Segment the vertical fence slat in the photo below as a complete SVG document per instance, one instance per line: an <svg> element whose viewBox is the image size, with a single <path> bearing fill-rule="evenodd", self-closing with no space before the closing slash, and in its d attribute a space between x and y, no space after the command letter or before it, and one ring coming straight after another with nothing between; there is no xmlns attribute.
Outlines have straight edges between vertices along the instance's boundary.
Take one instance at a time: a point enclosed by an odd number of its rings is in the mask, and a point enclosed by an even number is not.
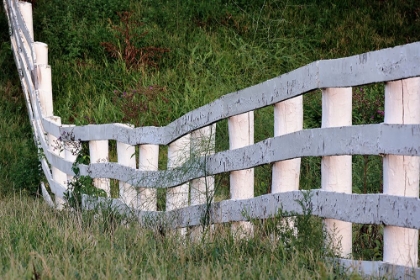
<svg viewBox="0 0 420 280"><path fill-rule="evenodd" d="M171 143L168 147L168 171L180 166L188 160L190 155L190 134L189 134ZM189 183L186 183L179 186L167 189L166 211L167 211L188 206L189 188ZM180 175L185 171L180 170ZM171 178L166 178L167 180L171 180Z"/></svg>
<svg viewBox="0 0 420 280"><path fill-rule="evenodd" d="M274 136L279 136L297 131L302 130L303 126L303 97L301 96L291 99L275 104L274 111ZM272 180L272 187L271 192L276 193L297 190L299 189L300 168L301 160L300 158L292 159L273 163Z"/></svg>
<svg viewBox="0 0 420 280"><path fill-rule="evenodd" d="M231 150L248 146L254 144L254 111L230 117L228 120L229 138L229 146ZM245 199L254 197L254 168L230 172L230 195L231 199ZM236 222L232 224L232 230L235 232L239 230L244 232L239 232L238 237L244 237L243 233L252 233L252 225L248 222Z"/></svg>
<svg viewBox="0 0 420 280"><path fill-rule="evenodd" d="M117 142L117 162L122 165L132 168L136 168L135 146L129 145L121 142ZM119 195L121 200L127 205L136 209L137 209L138 205L137 194L137 190L131 185L125 182L121 181L119 183Z"/></svg>
<svg viewBox="0 0 420 280"><path fill-rule="evenodd" d="M107 140L98 140L96 141L89 141L90 163L108 162L109 158L109 141ZM92 181L94 181L94 186L105 191L108 197L110 197L110 180L106 178L96 178Z"/></svg>
<svg viewBox="0 0 420 280"><path fill-rule="evenodd" d="M327 88L322 91L322 128L332 127L347 126L352 125L352 88ZM324 156L321 162L321 182L323 190L346 193L352 193L352 156ZM352 253L352 223L332 219L324 219L324 225L327 233L329 233L333 239L331 244L336 248L341 248L341 257L350 257Z"/></svg>
<svg viewBox="0 0 420 280"><path fill-rule="evenodd" d="M145 144L139 146L139 169L143 171L158 171L159 151L159 145ZM150 188L143 188L139 187L138 190L139 209L143 210L152 211L157 211L157 190Z"/></svg>
<svg viewBox="0 0 420 280"><path fill-rule="evenodd" d="M400 81L388 82L385 87L385 123L396 124L420 124L420 78L413 78ZM408 156L386 155L383 159L383 193L391 195L413 197L419 197L419 186L420 158L415 156ZM384 231L384 255L383 260L390 263L405 266L417 267L418 255L418 230L391 226L385 226ZM392 204L389 209L392 210Z"/></svg>

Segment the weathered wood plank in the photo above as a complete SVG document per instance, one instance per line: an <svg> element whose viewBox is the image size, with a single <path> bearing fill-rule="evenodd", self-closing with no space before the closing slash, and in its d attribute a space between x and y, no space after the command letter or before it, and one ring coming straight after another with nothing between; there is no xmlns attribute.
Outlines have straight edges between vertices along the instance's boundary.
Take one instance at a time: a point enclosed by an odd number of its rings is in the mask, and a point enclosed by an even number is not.
<svg viewBox="0 0 420 280"><path fill-rule="evenodd" d="M241 200L226 200L211 204L209 210L205 204L191 206L166 212L152 211L142 211L136 212L142 224L146 223L147 219L155 219L160 216L160 222L171 228L179 228L200 225L203 217L208 214L212 224L231 222L244 221L251 219L264 219L277 216L281 209L283 216L294 216L306 213L320 217L362 224L369 224L390 225L409 228L420 229L420 216L416 214L416 209L420 209L420 200L416 198L403 197L380 194L350 194L330 192L318 190L310 191L294 191L272 194L268 194L253 198ZM91 209L102 202L112 203L114 207L123 212L132 213L133 210L129 209L126 205L118 200L107 200L103 198L90 198L86 196L83 201L85 209Z"/></svg>
<svg viewBox="0 0 420 280"><path fill-rule="evenodd" d="M420 155L420 125L398 125L376 124L358 126L305 130L285 135L267 139L256 144L243 148L221 152L201 158L193 162L188 162L172 171L141 171L113 163L95 163L88 166L81 164L81 175L88 175L94 178L106 177L121 180L136 186L159 188L173 187L199 177L255 167L260 165L298 157L365 154L372 155L390 154L407 155ZM64 167L66 174L71 169L70 162L60 163L59 169ZM59 158L54 161L59 162Z"/></svg>
<svg viewBox="0 0 420 280"><path fill-rule="evenodd" d="M221 152L201 158L193 162L188 162L172 171L141 171L113 163L94 163L90 165L80 165L81 175L88 175L94 178L110 178L120 180L136 186L159 188L173 187L193 179L197 179L206 175L212 175L255 167L260 165L298 157L365 154L370 155L392 154L420 156L420 125L398 125L376 124L368 125L334 128L314 129L305 130L268 139L253 145L243 148ZM73 174L71 169L72 163L52 155L47 149L45 154L49 162L67 174ZM40 139L41 144L46 147L46 142Z"/></svg>
<svg viewBox="0 0 420 280"><path fill-rule="evenodd" d="M332 260L332 261L341 266L348 269L351 272L355 272L362 275L374 277L378 277L382 279L420 279L420 268L416 268L397 265L393 265L382 261L362 261L346 259L341 259L337 258Z"/></svg>

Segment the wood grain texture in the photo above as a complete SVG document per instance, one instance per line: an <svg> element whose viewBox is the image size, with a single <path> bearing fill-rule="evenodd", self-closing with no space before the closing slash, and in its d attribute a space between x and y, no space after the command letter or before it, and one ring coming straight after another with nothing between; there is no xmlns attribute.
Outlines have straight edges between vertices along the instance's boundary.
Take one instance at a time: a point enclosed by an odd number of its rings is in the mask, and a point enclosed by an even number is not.
<svg viewBox="0 0 420 280"><path fill-rule="evenodd" d="M346 259L341 259L337 258L332 260L335 263L346 268L351 272L355 272L361 274L365 276L370 276L377 277L381 279L420 279L420 268L415 268L397 265L393 265L382 261L361 261Z"/></svg>
<svg viewBox="0 0 420 280"><path fill-rule="evenodd" d="M110 178L127 182L135 186L162 188L174 187L190 180L210 175L251 168L261 165L289 159L301 157L347 155L379 155L388 154L420 156L420 125L373 124L347 127L309 129L271 138L243 148L221 152L184 163L182 166L171 171L166 170L156 171L142 171L113 163L95 163L88 165L80 165L81 175L88 175L94 178ZM46 155L49 162L67 174L73 174L71 167L72 163L58 157L47 150ZM41 140L42 146L47 144Z"/></svg>
<svg viewBox="0 0 420 280"><path fill-rule="evenodd" d="M370 224L389 225L416 229L420 229L420 217L416 212L420 207L420 200L416 198L393 196L381 194L350 194L330 192L318 190L310 191L294 191L272 194L268 194L253 198L240 200L226 200L211 204L208 210L206 204L196 205L165 212L155 211L139 211L135 212L142 223L146 223L148 219L157 220L171 228L179 228L200 225L203 216L208 214L212 224L242 221L247 221L251 219L265 219L276 216L281 209L283 216L293 216L308 213L320 217L362 224ZM85 209L91 209L103 203L111 206L124 213L135 213L118 199L96 198L85 196L83 200Z"/></svg>

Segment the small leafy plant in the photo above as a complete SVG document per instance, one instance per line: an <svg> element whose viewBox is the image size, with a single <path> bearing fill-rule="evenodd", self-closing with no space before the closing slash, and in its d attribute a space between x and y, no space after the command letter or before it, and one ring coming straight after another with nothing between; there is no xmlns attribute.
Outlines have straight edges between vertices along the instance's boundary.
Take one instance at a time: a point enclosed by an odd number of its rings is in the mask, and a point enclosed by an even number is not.
<svg viewBox="0 0 420 280"><path fill-rule="evenodd" d="M79 140L75 140L73 135L71 133L63 136L72 139L63 145L60 140L61 137L56 141L54 149L58 149L62 151L64 148L71 151L72 155L78 155L72 166L72 170L75 174L73 178L68 181L68 190L64 194L64 196L67 201L69 206L75 209L80 210L82 205L82 194L86 194L91 196L106 197L106 194L104 190L97 188L93 185L93 179L88 176L84 176L80 175L80 171L79 164L89 164L90 160L87 143L83 143Z"/></svg>

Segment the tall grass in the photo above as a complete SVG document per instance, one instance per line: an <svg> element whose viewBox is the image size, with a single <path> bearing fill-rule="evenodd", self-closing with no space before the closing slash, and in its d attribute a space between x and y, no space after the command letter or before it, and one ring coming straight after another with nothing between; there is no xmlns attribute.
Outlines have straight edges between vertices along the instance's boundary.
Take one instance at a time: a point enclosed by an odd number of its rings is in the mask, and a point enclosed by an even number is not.
<svg viewBox="0 0 420 280"><path fill-rule="evenodd" d="M16 194L0 201L0 215L2 219L0 251L0 278L5 279L231 279L349 279L355 277L325 261L325 257L331 256L331 252L323 248L323 235L320 221L310 216L304 216L300 222L307 231L305 242L293 241L293 235L284 231L277 239L270 238L275 220L271 220L271 228L267 223L255 226L255 237L238 241L233 238L229 231L229 227L219 226L214 234L214 238L209 238L199 242L192 242L174 235L163 236L157 231L141 228L135 220L121 216L112 211L90 212L54 211L44 204L42 200Z"/></svg>

